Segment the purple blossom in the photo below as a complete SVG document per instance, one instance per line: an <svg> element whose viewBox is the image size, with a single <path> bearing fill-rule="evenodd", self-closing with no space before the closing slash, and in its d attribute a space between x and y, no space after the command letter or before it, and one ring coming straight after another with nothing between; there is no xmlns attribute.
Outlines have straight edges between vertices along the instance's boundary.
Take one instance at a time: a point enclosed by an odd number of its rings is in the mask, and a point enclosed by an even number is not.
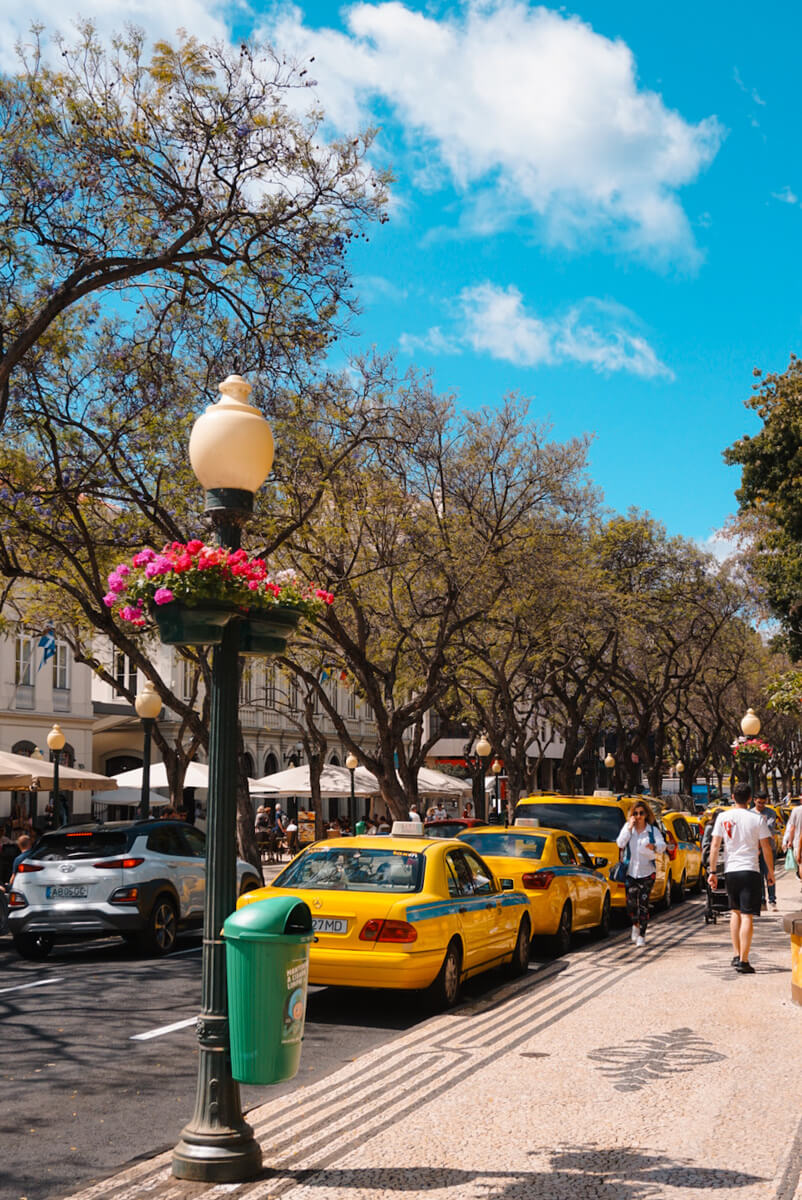
<svg viewBox="0 0 802 1200"><path fill-rule="evenodd" d="M157 590L154 595L154 601L158 606L172 602L174 598L173 592L168 588L163 587Z"/></svg>

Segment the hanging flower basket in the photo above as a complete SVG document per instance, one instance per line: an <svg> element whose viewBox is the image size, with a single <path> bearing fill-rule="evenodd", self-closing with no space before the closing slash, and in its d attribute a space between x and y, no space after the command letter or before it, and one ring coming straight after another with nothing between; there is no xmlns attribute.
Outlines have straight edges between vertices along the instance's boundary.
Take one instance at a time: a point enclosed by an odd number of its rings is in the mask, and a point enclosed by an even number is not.
<svg viewBox="0 0 802 1200"><path fill-rule="evenodd" d="M197 606L188 606L176 600L153 609L153 617L158 628L160 641L164 644L182 646L205 645L220 645L225 627L236 614L237 610L227 605L202 604Z"/></svg>
<svg viewBox="0 0 802 1200"><path fill-rule="evenodd" d="M236 616L241 626L241 654L283 653L288 638L302 617L317 617L335 599L331 593L299 578L291 570L271 575L264 560L249 557L244 549L233 551L196 540L185 543L170 543L158 552L147 546L135 554L129 563L119 564L108 576L109 591L103 602L121 621L142 628L155 621L162 643L177 645L215 645L221 642L223 628Z"/></svg>
<svg viewBox="0 0 802 1200"><path fill-rule="evenodd" d="M747 738L741 735L731 745L735 767L745 767L766 764L770 759L773 752L772 747L766 742L758 738Z"/></svg>
<svg viewBox="0 0 802 1200"><path fill-rule="evenodd" d="M284 653L289 637L297 627L302 615L299 610L276 605L268 614L251 612L239 622L240 638L240 653L247 656L257 656Z"/></svg>

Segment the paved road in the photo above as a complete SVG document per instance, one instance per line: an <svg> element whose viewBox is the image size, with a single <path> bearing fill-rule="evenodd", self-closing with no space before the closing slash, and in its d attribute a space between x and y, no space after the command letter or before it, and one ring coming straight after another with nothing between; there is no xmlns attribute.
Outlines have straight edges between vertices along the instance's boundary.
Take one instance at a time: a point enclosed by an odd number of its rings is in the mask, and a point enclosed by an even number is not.
<svg viewBox="0 0 802 1200"><path fill-rule="evenodd" d="M184 937L177 952L162 961L143 958L117 939L58 946L43 964L19 960L8 938L0 938L0 1078L2 1085L0 1200L50 1200L140 1157L173 1146L194 1105L196 1058L194 1022L200 999L200 938ZM247 1109L316 1081L409 1030L428 1016L413 997L311 988L301 1069L296 1079L272 1088L242 1087L243 1105ZM501 981L498 973L489 973L467 986L467 1005L491 996ZM541 970L545 960L534 960L530 970Z"/></svg>

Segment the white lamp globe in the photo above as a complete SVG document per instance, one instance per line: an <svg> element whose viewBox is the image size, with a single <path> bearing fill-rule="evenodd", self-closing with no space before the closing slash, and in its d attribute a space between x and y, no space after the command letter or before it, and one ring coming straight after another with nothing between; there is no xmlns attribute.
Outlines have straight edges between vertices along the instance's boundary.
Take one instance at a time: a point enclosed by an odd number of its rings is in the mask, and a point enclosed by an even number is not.
<svg viewBox="0 0 802 1200"><path fill-rule="evenodd" d="M270 427L259 409L247 403L252 386L239 375L231 375L218 385L223 397L215 404L211 405L194 423L189 442L189 456L194 473L206 491L227 489L257 492L269 473L273 462L274 444Z"/></svg>

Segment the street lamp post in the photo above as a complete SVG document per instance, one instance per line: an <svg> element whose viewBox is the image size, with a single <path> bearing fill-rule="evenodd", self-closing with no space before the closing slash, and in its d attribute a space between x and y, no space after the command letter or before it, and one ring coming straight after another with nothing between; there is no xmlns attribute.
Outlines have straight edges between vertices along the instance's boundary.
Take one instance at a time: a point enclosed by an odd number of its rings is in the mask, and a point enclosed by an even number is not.
<svg viewBox="0 0 802 1200"><path fill-rule="evenodd" d="M683 773L685 769L684 763L679 759L675 765L678 778L678 793L681 797L683 793Z"/></svg>
<svg viewBox="0 0 802 1200"><path fill-rule="evenodd" d="M616 762L614 755L609 751L604 760L604 764L608 771L608 786L610 791L613 791L614 777L614 770Z"/></svg>
<svg viewBox="0 0 802 1200"><path fill-rule="evenodd" d="M29 817L34 830L38 816L38 777L34 775L29 796ZM43 761L44 756L40 748L36 746L29 756L36 761Z"/></svg>
<svg viewBox="0 0 802 1200"><path fill-rule="evenodd" d="M351 833L354 834L355 830L355 770L358 765L358 758L351 752L346 757L345 764L350 773L350 785L349 812L348 814Z"/></svg>
<svg viewBox="0 0 802 1200"><path fill-rule="evenodd" d="M251 1128L243 1119L239 1087L231 1073L225 955L221 929L236 903L236 812L239 622L233 619L224 627L220 644L213 649L210 689L209 765L201 1009L196 1025L198 1040L198 1071L195 1109L173 1152L172 1169L175 1177L211 1183L229 1183L253 1178L261 1169L262 1153ZM218 385L223 397L194 422L188 450L192 467L205 492L205 510L214 526L220 546L239 549L242 528L253 512L254 495L269 473L273 458L273 441L269 426L259 410L247 403L251 385L235 374Z"/></svg>
<svg viewBox="0 0 802 1200"><path fill-rule="evenodd" d="M581 766L577 766L575 772L575 779L574 794L581 794L581 790L578 793L577 786L581 789L582 785L582 778L583 772Z"/></svg>
<svg viewBox="0 0 802 1200"><path fill-rule="evenodd" d="M135 709L143 724L144 734L141 795L139 809L139 819L145 821L149 816L149 785L151 754L151 738L153 725L161 710L161 699L156 691L153 683L148 679L144 684L142 691L135 696Z"/></svg>
<svg viewBox="0 0 802 1200"><path fill-rule="evenodd" d="M500 787L499 776L503 769L501 761L496 756L491 764L491 772L493 773L495 781L495 810L500 821L501 814Z"/></svg>
<svg viewBox="0 0 802 1200"><path fill-rule="evenodd" d="M748 738L757 737L760 732L761 724L759 717L750 706L742 719L741 724L742 733ZM756 789L755 770L754 764L750 761L748 765L750 790L754 799Z"/></svg>
<svg viewBox="0 0 802 1200"><path fill-rule="evenodd" d="M66 739L58 723L54 724L47 736L47 744L53 755L54 773L52 798L53 818L54 829L64 824L61 815L59 796L59 776L60 754L64 747Z"/></svg>
<svg viewBox="0 0 802 1200"><path fill-rule="evenodd" d="M487 761L491 753L491 746L485 734L482 734L475 746L475 753L479 762L480 772L479 782L480 786L477 798L480 811L476 811L475 815L483 820L486 818L486 807L485 784Z"/></svg>

